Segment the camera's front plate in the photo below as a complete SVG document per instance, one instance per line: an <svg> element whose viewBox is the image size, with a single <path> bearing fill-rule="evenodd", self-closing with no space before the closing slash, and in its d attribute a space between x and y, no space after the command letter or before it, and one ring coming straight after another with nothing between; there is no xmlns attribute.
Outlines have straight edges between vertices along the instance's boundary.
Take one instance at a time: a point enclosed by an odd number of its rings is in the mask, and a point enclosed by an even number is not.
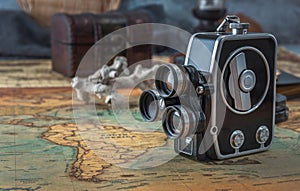
<svg viewBox="0 0 300 191"><path fill-rule="evenodd" d="M267 34L249 34L245 35L225 35L218 38L215 45L214 54L212 61L214 67L212 71L212 81L216 90L212 95L212 114L210 131L214 139L214 152L210 153L212 158L224 159L266 150L271 145L273 134L275 108L275 90L276 52L277 46L276 39L271 35Z"/></svg>

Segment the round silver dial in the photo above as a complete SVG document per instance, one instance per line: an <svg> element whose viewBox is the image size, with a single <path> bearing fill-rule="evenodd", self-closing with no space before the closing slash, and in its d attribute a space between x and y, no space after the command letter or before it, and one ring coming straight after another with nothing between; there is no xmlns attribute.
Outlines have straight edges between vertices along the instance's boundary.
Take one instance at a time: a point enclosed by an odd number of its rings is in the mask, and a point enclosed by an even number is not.
<svg viewBox="0 0 300 191"><path fill-rule="evenodd" d="M258 143L262 144L266 143L270 136L270 134L269 130L266 126L262 126L258 128L256 135L256 139Z"/></svg>
<svg viewBox="0 0 300 191"><path fill-rule="evenodd" d="M255 73L251 70L246 70L243 72L242 73L239 78L240 89L245 92L247 93L252 91L254 88L256 84L256 77Z"/></svg>
<svg viewBox="0 0 300 191"><path fill-rule="evenodd" d="M230 143L232 147L232 148L237 149L238 149L244 144L245 138L245 137L242 131L238 130L237 130L233 132L230 138Z"/></svg>

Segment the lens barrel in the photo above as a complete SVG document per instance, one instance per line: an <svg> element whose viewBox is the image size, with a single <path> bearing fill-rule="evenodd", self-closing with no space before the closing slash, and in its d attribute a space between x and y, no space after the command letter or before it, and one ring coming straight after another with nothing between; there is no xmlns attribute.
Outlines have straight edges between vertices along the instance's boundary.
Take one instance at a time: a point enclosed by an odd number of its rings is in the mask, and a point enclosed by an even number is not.
<svg viewBox="0 0 300 191"><path fill-rule="evenodd" d="M187 83L187 75L183 67L178 65L172 64L166 64L159 67L156 73L155 80L155 85L157 90L161 96L165 98L178 96L179 95L183 93L186 87Z"/></svg>
<svg viewBox="0 0 300 191"><path fill-rule="evenodd" d="M167 107L171 105L178 104L180 104L178 98L162 98L158 92L159 91L151 90L146 90L148 91L144 91L141 96L139 102L139 106L140 112L144 120L148 122L152 122L161 119L163 110Z"/></svg>
<svg viewBox="0 0 300 191"><path fill-rule="evenodd" d="M196 131L196 126L197 120L195 114L188 109L182 106L171 106L167 108L163 114L162 121L163 130L168 137L172 139L176 139L182 137L186 137L195 133Z"/></svg>

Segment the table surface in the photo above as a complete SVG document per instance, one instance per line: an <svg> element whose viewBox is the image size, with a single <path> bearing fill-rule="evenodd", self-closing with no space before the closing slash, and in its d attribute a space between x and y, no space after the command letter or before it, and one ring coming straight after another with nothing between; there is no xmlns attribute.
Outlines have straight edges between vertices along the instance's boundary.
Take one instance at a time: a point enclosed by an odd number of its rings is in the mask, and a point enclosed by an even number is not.
<svg viewBox="0 0 300 191"><path fill-rule="evenodd" d="M115 118L109 107L98 101L96 109L97 115L101 119L101 124L97 126L84 126L80 128L74 119L74 115L88 115L79 112L85 106L72 101L72 91L70 87L70 79L64 77L51 71L51 62L47 60L40 60L36 61L0 61L0 68L1 77L0 86L0 190L115 190L155 190L169 191L212 190L216 191L237 190L298 190L300 186L300 112L300 99L289 100L290 114L289 121L276 126L274 143L269 151L243 157L223 161L195 162L174 154L169 148L173 146L171 142L166 140L163 133L159 131L144 132L136 129L132 129L132 120L124 119L121 124ZM295 70L294 74L300 76L300 67L299 63L283 60L279 64L282 69ZM93 144L88 145L84 138L87 134L95 139ZM135 170L134 168L147 167L155 163L161 164L152 168ZM133 103L132 115L138 118L138 112ZM91 148L96 145L99 149L99 153ZM151 152L153 148L163 148L155 152ZM173 159L166 162L169 157ZM129 169L121 166L131 167Z"/></svg>

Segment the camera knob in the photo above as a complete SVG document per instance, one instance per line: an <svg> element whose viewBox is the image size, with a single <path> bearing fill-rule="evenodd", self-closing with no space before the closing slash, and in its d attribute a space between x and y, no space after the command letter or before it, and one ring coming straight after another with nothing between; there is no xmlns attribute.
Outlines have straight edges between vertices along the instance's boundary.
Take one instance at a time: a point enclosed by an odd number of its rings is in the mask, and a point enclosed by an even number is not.
<svg viewBox="0 0 300 191"><path fill-rule="evenodd" d="M241 90L247 93L252 91L254 88L256 84L256 77L255 73L251 70L246 70L240 75L239 80Z"/></svg>
<svg viewBox="0 0 300 191"><path fill-rule="evenodd" d="M237 149L241 148L244 143L245 139L245 137L242 131L238 130L237 130L233 132L230 138L230 143L232 148Z"/></svg>
<svg viewBox="0 0 300 191"><path fill-rule="evenodd" d="M246 111L250 110L252 106L251 99L251 93L250 95L251 89L252 91L255 86L256 82L256 77L253 71L247 69L246 55L243 51L242 53L240 53L232 59L229 65L231 74L229 80L229 84L228 84L231 96L234 98L234 102L236 109L240 110L241 111Z"/></svg>
<svg viewBox="0 0 300 191"><path fill-rule="evenodd" d="M229 28L232 29L232 34L234 35L243 34L247 34L250 24L248 23L230 23Z"/></svg>
<svg viewBox="0 0 300 191"><path fill-rule="evenodd" d="M259 127L259 128L256 133L256 139L258 143L262 144L266 143L270 136L270 132L268 128L266 126L263 126Z"/></svg>

